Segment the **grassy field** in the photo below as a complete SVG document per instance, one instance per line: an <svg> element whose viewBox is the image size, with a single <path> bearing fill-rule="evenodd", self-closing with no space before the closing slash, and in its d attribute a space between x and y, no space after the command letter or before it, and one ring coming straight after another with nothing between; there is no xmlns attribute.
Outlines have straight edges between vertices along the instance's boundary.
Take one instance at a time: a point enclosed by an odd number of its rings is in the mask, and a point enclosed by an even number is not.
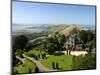
<svg viewBox="0 0 100 75"><path fill-rule="evenodd" d="M72 56L70 55L61 55L57 56L53 55L50 55L48 58L41 61L44 66L50 69L52 69L52 62L58 63L59 65L59 69L62 70L72 70Z"/></svg>
<svg viewBox="0 0 100 75"><path fill-rule="evenodd" d="M50 69L52 69L52 62L58 63L59 65L59 69L62 70L72 70L72 56L70 55L51 55L45 59L41 60L41 63L46 67ZM29 54L33 54L36 55L46 53L47 55L47 52L39 50L38 51L34 50L31 50L26 53L23 54L25 54L29 56L31 55Z"/></svg>
<svg viewBox="0 0 100 75"><path fill-rule="evenodd" d="M32 72L36 71L35 70L35 64L34 64L30 61L28 60L24 60L26 61L22 64L14 67L14 71L17 71L17 73L29 73L29 68L31 71Z"/></svg>

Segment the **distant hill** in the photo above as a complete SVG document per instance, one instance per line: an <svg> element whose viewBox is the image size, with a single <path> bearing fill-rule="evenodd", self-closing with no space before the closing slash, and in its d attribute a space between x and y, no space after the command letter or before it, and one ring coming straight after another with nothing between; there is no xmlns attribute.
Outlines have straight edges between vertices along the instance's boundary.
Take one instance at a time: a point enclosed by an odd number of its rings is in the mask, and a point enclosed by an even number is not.
<svg viewBox="0 0 100 75"><path fill-rule="evenodd" d="M54 32L58 32L60 34L64 34L66 37L70 35L70 33L73 33L78 32L82 30L89 30L85 28L83 28L79 25L69 25L69 26L62 28L58 28L58 31L57 29L52 33L48 35L51 36L52 36L56 33Z"/></svg>

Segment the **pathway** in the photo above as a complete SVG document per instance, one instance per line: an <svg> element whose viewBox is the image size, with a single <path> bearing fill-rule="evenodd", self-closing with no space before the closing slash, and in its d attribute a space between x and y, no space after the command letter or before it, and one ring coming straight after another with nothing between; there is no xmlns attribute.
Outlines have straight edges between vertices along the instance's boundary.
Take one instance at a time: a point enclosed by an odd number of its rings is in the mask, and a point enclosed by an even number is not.
<svg viewBox="0 0 100 75"><path fill-rule="evenodd" d="M25 62L23 61L27 59L25 58L21 58L18 56L15 57L19 60L23 63Z"/></svg>
<svg viewBox="0 0 100 75"><path fill-rule="evenodd" d="M23 54L23 56L27 59L32 61L38 68L40 72L46 72L55 71L59 71L57 70L49 69L43 66L40 61L38 61L31 57L29 57Z"/></svg>

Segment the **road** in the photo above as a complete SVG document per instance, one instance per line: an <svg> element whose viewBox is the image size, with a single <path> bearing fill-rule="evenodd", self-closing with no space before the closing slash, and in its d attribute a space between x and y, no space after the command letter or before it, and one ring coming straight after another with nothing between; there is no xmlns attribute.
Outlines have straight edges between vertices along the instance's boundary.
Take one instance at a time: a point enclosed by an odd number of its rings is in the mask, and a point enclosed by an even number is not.
<svg viewBox="0 0 100 75"><path fill-rule="evenodd" d="M48 38L45 36L41 36L43 37L39 37L35 39L29 41L28 43L33 43L38 40L41 39L43 39L41 40Z"/></svg>

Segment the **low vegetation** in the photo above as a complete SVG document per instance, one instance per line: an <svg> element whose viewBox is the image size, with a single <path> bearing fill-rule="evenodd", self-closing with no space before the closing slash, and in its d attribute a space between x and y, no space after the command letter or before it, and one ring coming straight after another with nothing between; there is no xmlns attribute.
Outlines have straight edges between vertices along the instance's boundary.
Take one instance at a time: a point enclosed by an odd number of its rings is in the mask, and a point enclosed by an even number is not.
<svg viewBox="0 0 100 75"><path fill-rule="evenodd" d="M35 64L28 60L25 60L23 64L20 64L14 67L14 73L18 73L16 74L21 73L21 74L24 73L34 73L35 71L35 66L36 68Z"/></svg>
<svg viewBox="0 0 100 75"><path fill-rule="evenodd" d="M96 55L94 54L89 54L85 55L83 58L83 56L73 57L73 70L83 70L92 69L96 69Z"/></svg>

